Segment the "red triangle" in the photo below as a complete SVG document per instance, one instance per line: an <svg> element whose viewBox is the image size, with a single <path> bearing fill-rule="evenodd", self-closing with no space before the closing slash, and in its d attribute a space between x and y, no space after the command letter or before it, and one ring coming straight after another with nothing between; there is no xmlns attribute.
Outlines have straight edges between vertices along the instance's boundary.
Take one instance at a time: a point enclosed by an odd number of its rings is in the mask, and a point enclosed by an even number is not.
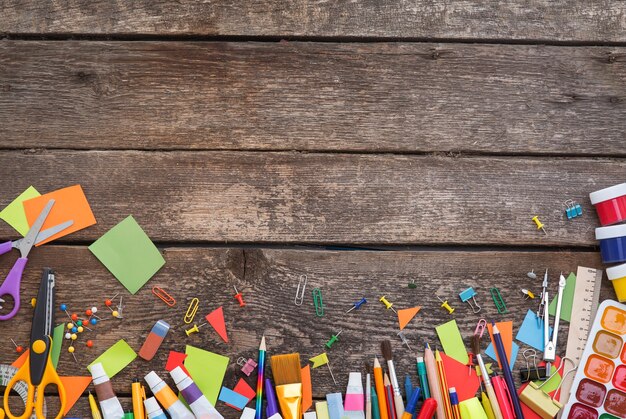
<svg viewBox="0 0 626 419"><path fill-rule="evenodd" d="M422 306L417 306L412 308L406 309L402 309L397 312L400 330L403 330L406 326L415 316L420 310Z"/></svg>
<svg viewBox="0 0 626 419"><path fill-rule="evenodd" d="M66 395L66 407L63 416L65 417L70 410L79 399L84 391L88 387L91 382L92 378L90 377L74 376L69 377L59 377L65 389Z"/></svg>
<svg viewBox="0 0 626 419"><path fill-rule="evenodd" d="M474 397L479 387L479 379L474 368L471 368L469 375L468 372L468 365L464 365L453 358L441 353L448 387L456 387L459 401L463 401Z"/></svg>
<svg viewBox="0 0 626 419"><path fill-rule="evenodd" d="M183 363L187 355L187 354L174 351L170 351L165 367L166 371L171 371L177 367L180 366L185 373L190 376L189 372L188 372Z"/></svg>
<svg viewBox="0 0 626 419"><path fill-rule="evenodd" d="M225 342L228 342L228 338L226 330L225 322L224 318L223 309L220 305L220 307L216 309L205 317L207 321L215 330Z"/></svg>

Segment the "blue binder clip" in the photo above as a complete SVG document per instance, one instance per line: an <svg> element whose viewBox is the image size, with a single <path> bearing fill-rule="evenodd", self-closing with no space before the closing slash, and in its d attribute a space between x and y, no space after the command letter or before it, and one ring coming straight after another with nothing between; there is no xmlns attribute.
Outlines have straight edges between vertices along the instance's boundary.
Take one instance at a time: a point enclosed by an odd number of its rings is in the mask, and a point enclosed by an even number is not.
<svg viewBox="0 0 626 419"><path fill-rule="evenodd" d="M481 307L478 304L475 299L476 294L475 290L471 287L470 287L458 294L462 302L465 302L469 304L472 309L473 313L477 313L481 311Z"/></svg>
<svg viewBox="0 0 626 419"><path fill-rule="evenodd" d="M582 209L581 205L572 200L568 200L565 202L566 210L566 215L568 220L578 217L582 215Z"/></svg>

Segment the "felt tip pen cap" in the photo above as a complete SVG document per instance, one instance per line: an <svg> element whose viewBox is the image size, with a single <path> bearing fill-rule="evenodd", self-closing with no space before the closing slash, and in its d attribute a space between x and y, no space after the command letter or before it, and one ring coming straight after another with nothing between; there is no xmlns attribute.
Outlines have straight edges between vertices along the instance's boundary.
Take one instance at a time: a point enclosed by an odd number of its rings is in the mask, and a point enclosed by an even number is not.
<svg viewBox="0 0 626 419"><path fill-rule="evenodd" d="M175 384L179 384L181 382L186 378L188 378L188 376L187 375L179 365L172 370L171 369L170 374L175 383Z"/></svg>
<svg viewBox="0 0 626 419"><path fill-rule="evenodd" d="M149 372L144 378L148 385L151 389L157 385L163 380L159 377L157 373L153 371Z"/></svg>
<svg viewBox="0 0 626 419"><path fill-rule="evenodd" d="M411 397L409 401L405 410L405 412L411 414L412 416L415 412L417 405L419 399L421 394L421 388L419 387L415 387L411 393Z"/></svg>
<svg viewBox="0 0 626 419"><path fill-rule="evenodd" d="M102 363L95 363L97 364L93 364L90 368L90 371L93 379L96 379L102 377L107 376L106 372Z"/></svg>
<svg viewBox="0 0 626 419"><path fill-rule="evenodd" d="M161 407L160 406L155 397L151 397L144 400L144 404L147 415L155 412L162 411Z"/></svg>

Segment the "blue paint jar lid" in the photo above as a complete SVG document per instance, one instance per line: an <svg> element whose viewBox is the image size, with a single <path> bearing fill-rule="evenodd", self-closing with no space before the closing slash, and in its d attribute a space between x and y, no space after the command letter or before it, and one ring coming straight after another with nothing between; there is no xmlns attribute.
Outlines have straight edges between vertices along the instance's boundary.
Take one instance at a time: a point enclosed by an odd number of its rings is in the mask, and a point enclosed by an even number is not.
<svg viewBox="0 0 626 419"><path fill-rule="evenodd" d="M607 268L606 270L607 276L609 280L613 280L622 278L626 277L626 263Z"/></svg>
<svg viewBox="0 0 626 419"><path fill-rule="evenodd" d="M595 229L595 234L596 240L602 240L626 236L626 224L619 225L604 227L600 227Z"/></svg>

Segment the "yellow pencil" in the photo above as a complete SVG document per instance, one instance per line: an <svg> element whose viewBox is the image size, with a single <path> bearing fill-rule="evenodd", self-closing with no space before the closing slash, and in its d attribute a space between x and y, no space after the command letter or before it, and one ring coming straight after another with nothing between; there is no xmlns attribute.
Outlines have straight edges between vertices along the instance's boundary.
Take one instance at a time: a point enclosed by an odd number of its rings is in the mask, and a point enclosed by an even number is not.
<svg viewBox="0 0 626 419"><path fill-rule="evenodd" d="M102 419L99 409L95 400L95 399L91 393L90 391L89 394L88 398L92 416L92 419Z"/></svg>
<svg viewBox="0 0 626 419"><path fill-rule="evenodd" d="M445 369L443 363L440 352L437 349L435 352L435 358L440 385L440 392L441 392L444 405L445 414L447 419L451 419L454 417L450 400L448 393L448 387L445 373Z"/></svg>

